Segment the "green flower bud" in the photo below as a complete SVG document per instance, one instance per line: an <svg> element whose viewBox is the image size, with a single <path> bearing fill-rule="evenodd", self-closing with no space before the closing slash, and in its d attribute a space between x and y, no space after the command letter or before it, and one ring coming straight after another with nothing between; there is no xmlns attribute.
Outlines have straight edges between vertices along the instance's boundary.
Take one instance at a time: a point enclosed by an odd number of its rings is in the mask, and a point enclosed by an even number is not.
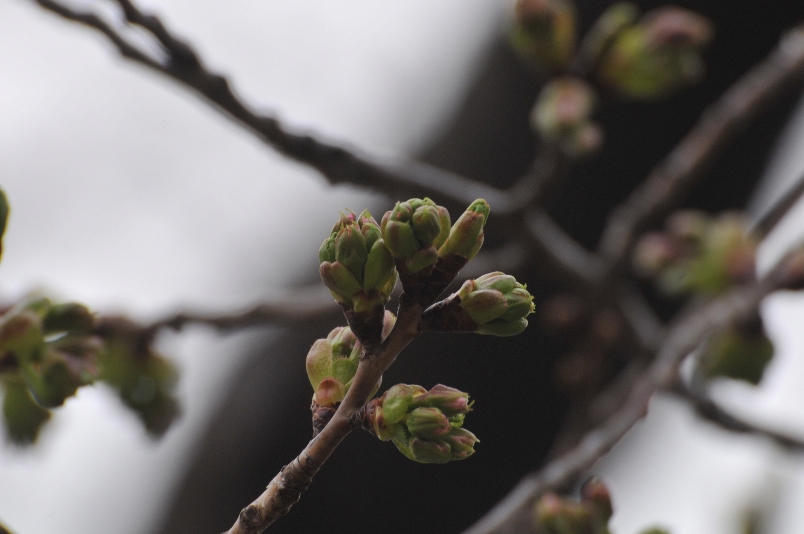
<svg viewBox="0 0 804 534"><path fill-rule="evenodd" d="M490 208L487 202L481 198L471 204L452 227L446 240L437 253L442 257L452 254L463 256L470 260L476 255L482 245L484 237L483 230L489 215Z"/></svg>
<svg viewBox="0 0 804 534"><path fill-rule="evenodd" d="M382 405L381 403L384 424L388 426L393 425L402 420L407 412L415 391L414 386L410 386L405 384L397 384L389 389L383 396Z"/></svg>
<svg viewBox="0 0 804 534"><path fill-rule="evenodd" d="M52 306L43 321L44 332L47 334L59 332L75 332L84 333L89 332L92 328L94 319L87 307L77 303L67 303Z"/></svg>
<svg viewBox="0 0 804 534"><path fill-rule="evenodd" d="M731 213L726 213L714 218L699 212L686 211L674 215L667 220L667 232L647 234L639 241L634 253L634 263L639 270L654 277L662 290L668 294L691 292L713 295L720 294L732 286L750 281L755 278L755 260L758 238L748 232L748 224L744 217Z"/></svg>
<svg viewBox="0 0 804 534"><path fill-rule="evenodd" d="M368 210L364 210L358 217L358 226L360 227L360 231L363 236L367 250L371 250L371 249L375 242L381 238L381 232L377 223L371 215Z"/></svg>
<svg viewBox="0 0 804 534"><path fill-rule="evenodd" d="M584 504L566 500L553 493L547 493L538 500L535 507L536 517L540 530L548 534L561 534L596 533L601 532L594 527L590 511Z"/></svg>
<svg viewBox="0 0 804 534"><path fill-rule="evenodd" d="M32 394L39 405L48 408L61 406L67 398L73 396L79 387L91 383L94 377L88 369L92 364L70 354L55 350L50 350L41 364L37 365L35 371L31 366L25 369L26 380Z"/></svg>
<svg viewBox="0 0 804 534"><path fill-rule="evenodd" d="M393 256L401 261L405 261L406 268L413 273L421 271L435 264L438 259L436 244L447 233L441 225L445 222L449 224L449 216L445 208L438 206L430 199L414 199L403 202L398 202L392 211L387 212L383 218L381 227L384 239Z"/></svg>
<svg viewBox="0 0 804 534"><path fill-rule="evenodd" d="M723 377L741 380L757 385L760 381L768 364L773 358L774 348L772 343L765 333L760 320L749 328L737 326L713 335L706 347L701 359L703 371L708 378Z"/></svg>
<svg viewBox="0 0 804 534"><path fill-rule="evenodd" d="M363 272L368 256L365 239L357 224L353 223L352 219L344 217L342 220L342 228L339 232L335 240L335 257L337 262L345 266L358 282L361 283L363 279Z"/></svg>
<svg viewBox="0 0 804 534"><path fill-rule="evenodd" d="M364 291L377 291L382 293L388 282L394 278L395 272L395 268L392 256L382 239L378 239L374 243L369 253L365 266ZM391 296L389 291L388 296Z"/></svg>
<svg viewBox="0 0 804 534"><path fill-rule="evenodd" d="M639 23L617 33L598 62L598 75L601 80L625 96L637 99L654 99L663 97L700 79L704 69L700 52L711 39L712 27L708 20L697 14L681 8L668 6L649 12Z"/></svg>
<svg viewBox="0 0 804 534"><path fill-rule="evenodd" d="M603 137L602 129L598 125L591 122L591 117L596 107L597 101L596 94L590 85L579 78L565 77L553 80L543 88L531 113L531 123L535 131L543 138L557 143L564 153L572 157L581 157L596 151L602 143Z"/></svg>
<svg viewBox="0 0 804 534"><path fill-rule="evenodd" d="M350 303L353 296L362 290L359 283L343 264L336 262L325 262L320 265L319 271L322 280L336 301L342 304Z"/></svg>
<svg viewBox="0 0 804 534"><path fill-rule="evenodd" d="M424 463L439 463L467 458L474 452L474 445L479 441L472 433L461 428L465 415L469 410L468 394L439 384L428 392L422 386L399 384L389 389L381 398L373 400L373 409L368 412L369 421L364 421L364 426L383 441L391 440L404 455L413 460Z"/></svg>
<svg viewBox="0 0 804 534"><path fill-rule="evenodd" d="M409 414L406 421L406 425L410 433L414 436L426 439L434 439L442 436L448 433L451 428L449 419L437 408L425 407L413 409Z"/></svg>
<svg viewBox="0 0 804 534"><path fill-rule="evenodd" d="M383 240L380 228L367 210L362 212L359 217L353 214L343 215L335 225L329 238L325 240L319 251L320 266L319 270L322 280L329 289L335 300L341 304L352 329L365 344L372 344L378 341L382 318L381 313L393 290L397 280L397 275L393 259Z"/></svg>
<svg viewBox="0 0 804 534"><path fill-rule="evenodd" d="M575 8L570 0L518 0L515 7L516 26L512 32L511 39L515 48L526 57L532 58L542 70L552 72L566 67L572 58L576 37Z"/></svg>
<svg viewBox="0 0 804 534"><path fill-rule="evenodd" d="M465 282L457 294L460 299L460 308L479 325L478 332L496 335L512 335L521 333L527 325L526 317L534 311L533 298L526 290L526 286L518 283L514 277L500 272L496 272L481 276L477 280Z"/></svg>
<svg viewBox="0 0 804 534"><path fill-rule="evenodd" d="M613 514L613 507L610 492L607 486L598 477L591 477L581 486L580 491L582 500L590 505L594 513L596 522L602 525L606 525Z"/></svg>
<svg viewBox="0 0 804 534"><path fill-rule="evenodd" d="M469 395L454 388L438 384L429 391L424 398L426 405L437 408L445 415L449 417L457 415L466 414L470 410Z"/></svg>
<svg viewBox="0 0 804 534"><path fill-rule="evenodd" d="M44 423L48 421L51 415L49 411L38 405L32 397L27 387L20 382L9 381L5 383L5 394L3 405L4 421L9 439L20 445L27 445L35 442Z"/></svg>
<svg viewBox="0 0 804 534"><path fill-rule="evenodd" d="M5 314L0 321L0 348L14 354L20 361L34 360L39 358L44 347L42 322L39 316L33 312L25 309L15 308Z"/></svg>
<svg viewBox="0 0 804 534"><path fill-rule="evenodd" d="M433 241L433 246L438 250L446 241L449 235L452 224L448 210L442 206L436 206L439 219L440 232Z"/></svg>
<svg viewBox="0 0 804 534"><path fill-rule="evenodd" d="M403 448L398 447L401 452L413 460L422 463L434 464L446 463L452 459L450 452L450 447L448 443L444 441L433 441L417 438L413 438L405 443ZM398 443L395 439L394 444Z"/></svg>

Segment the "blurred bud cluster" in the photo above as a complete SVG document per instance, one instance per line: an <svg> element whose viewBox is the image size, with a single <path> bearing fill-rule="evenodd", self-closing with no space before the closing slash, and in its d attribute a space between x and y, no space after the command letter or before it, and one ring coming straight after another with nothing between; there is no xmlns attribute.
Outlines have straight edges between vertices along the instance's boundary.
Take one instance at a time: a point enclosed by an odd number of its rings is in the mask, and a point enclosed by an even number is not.
<svg viewBox="0 0 804 534"><path fill-rule="evenodd" d="M161 436L178 414L178 405L170 394L175 380L175 372L168 362L151 351L138 326L124 319L98 321L84 305L77 303L55 304L45 298L32 298L5 310L0 316L0 381L3 391L3 419L9 440L21 445L34 443L42 427L51 417L50 409L60 406L81 387L99 380L116 389L124 403L138 414L150 433ZM9 209L5 196L0 190L0 231L4 230Z"/></svg>
<svg viewBox="0 0 804 534"><path fill-rule="evenodd" d="M609 488L599 479L593 476L582 485L580 490L581 496L580 500L565 498L551 492L542 496L536 503L534 512L537 531L543 534L610 534L609 521L613 513L613 508ZM664 530L656 527L642 531L641 534L669 534Z"/></svg>
<svg viewBox="0 0 804 534"><path fill-rule="evenodd" d="M627 99L652 100L667 97L679 89L697 82L702 76L704 68L701 52L711 40L713 30L708 20L700 15L679 7L669 6L652 10L640 18L637 6L630 3L616 3L604 11L581 41L576 37L577 15L572 0L518 0L514 8L515 23L511 33L511 41L515 49L547 80L531 113L531 125L543 139L553 142L570 158L580 158L594 153L603 143L603 129L591 119L598 102L597 93L602 90Z"/></svg>
<svg viewBox="0 0 804 534"><path fill-rule="evenodd" d="M749 233L746 219L740 214L730 212L714 217L700 211L685 211L674 214L666 221L666 231L648 233L639 240L634 255L634 266L638 273L653 278L661 291L667 294L685 294L694 293L712 295L721 293L733 285L747 282L755 279L755 258L758 239Z"/></svg>

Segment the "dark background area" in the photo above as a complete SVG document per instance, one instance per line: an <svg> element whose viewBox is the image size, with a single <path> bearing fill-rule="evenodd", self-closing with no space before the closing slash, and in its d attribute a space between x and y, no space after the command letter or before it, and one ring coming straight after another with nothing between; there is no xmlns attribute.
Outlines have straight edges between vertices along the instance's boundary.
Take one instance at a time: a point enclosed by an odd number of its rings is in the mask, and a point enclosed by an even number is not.
<svg viewBox="0 0 804 534"><path fill-rule="evenodd" d="M433 334L423 336L407 349L385 376L383 389L400 381L430 387L440 382L469 392L477 402L465 425L482 439L472 459L443 465L419 465L404 458L391 443L380 443L366 433L356 432L342 444L289 515L272 526L272 532L364 533L458 532L476 520L509 491L522 475L542 464L561 425L567 402L552 384L552 367L563 344L538 329L535 320L525 334L511 338ZM711 2L678 2L711 18L716 29L715 39L705 55L708 72L703 82L659 103L626 102L606 97L596 117L607 132L601 155L579 165L547 201L548 210L563 227L586 246L594 247L607 215L694 124L704 107L777 44L781 32L804 19L804 3L779 0L759 3ZM256 498L274 474L303 448L310 436L310 388L301 363L312 342L343 322L334 304L332 317L304 328L285 331L278 339L255 347L250 363L212 424L159 534L218 533L230 527L241 508ZM528 125L528 115L540 86L502 37L489 51L459 113L441 138L421 156L425 161L504 187L525 171L534 153L534 138ZM798 95L791 91L721 156L704 181L687 197L686 205L716 211L744 206L762 172L773 144ZM538 277L536 266L515 274L541 297L562 289ZM577 2L582 32L609 3L584 1ZM667 3L639 2L644 11ZM486 232L494 234L494 207Z"/></svg>

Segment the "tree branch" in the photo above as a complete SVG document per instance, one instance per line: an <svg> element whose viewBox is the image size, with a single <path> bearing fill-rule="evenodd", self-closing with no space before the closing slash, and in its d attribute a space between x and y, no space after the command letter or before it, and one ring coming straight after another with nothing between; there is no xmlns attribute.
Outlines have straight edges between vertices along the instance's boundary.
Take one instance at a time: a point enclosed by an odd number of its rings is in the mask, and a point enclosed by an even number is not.
<svg viewBox="0 0 804 534"><path fill-rule="evenodd" d="M804 440L800 439L766 428L759 424L749 422L730 413L720 406L704 392L695 390L679 380L667 390L690 402L699 416L731 432L755 435L769 439L782 448L790 452L797 453L804 453Z"/></svg>
<svg viewBox="0 0 804 534"><path fill-rule="evenodd" d="M610 216L599 245L599 251L610 263L609 271L619 271L628 259L639 232L665 214L693 186L716 157L728 143L765 109L774 102L779 94L804 76L804 27L800 26L785 34L777 47L764 61L753 68L739 80L717 101L706 109L696 125L668 156L653 169L645 181Z"/></svg>
<svg viewBox="0 0 804 534"><path fill-rule="evenodd" d="M798 178L795 184L782 194L772 206L764 212L752 226L751 231L762 237L767 236L804 195L804 175Z"/></svg>
<svg viewBox="0 0 804 534"><path fill-rule="evenodd" d="M801 280L792 281L782 276L788 271L784 261L761 281L749 287L738 288L715 300L700 306L683 317L670 328L653 362L635 382L625 402L598 428L586 434L576 447L549 464L539 472L525 476L510 494L477 523L464 532L464 534L491 534L507 532L531 532L533 528L532 506L536 499L546 491L563 488L571 484L614 446L647 411L650 398L656 391L667 387L675 382L678 368L689 353L696 348L704 336L726 327L748 314L755 312L761 300L770 292Z"/></svg>
<svg viewBox="0 0 804 534"><path fill-rule="evenodd" d="M33 0L40 6L69 20L100 31L113 43L122 56L170 78L195 92L205 101L256 135L261 140L289 158L315 168L332 184L349 183L379 190L393 197L431 196L445 202L467 205L478 198L484 198L493 206L497 217L506 217L519 213L543 194L562 159L556 150L545 150L530 171L514 187L504 191L418 161L402 158L382 161L350 148L319 140L311 135L290 132L274 117L257 114L233 92L226 77L209 69L191 45L173 35L157 16L144 13L128 0L117 0L129 24L140 26L152 35L165 50L168 60L162 64L129 42L117 31L95 14L76 10L54 0Z"/></svg>
<svg viewBox="0 0 804 534"><path fill-rule="evenodd" d="M246 328L276 324L293 324L307 321L328 314L334 314L336 309L333 305L333 297L326 291L318 291L300 290L296 297L259 304L245 311L228 313L203 313L195 311L180 312L155 321L142 327L144 332L148 332L152 335L163 329L181 330L187 326L194 324L207 326L225 333Z"/></svg>
<svg viewBox="0 0 804 534"><path fill-rule="evenodd" d="M351 417L364 406L382 375L405 346L420 334L419 323L423 307L408 299L402 299L396 323L390 334L373 353L363 353L351 387L331 420L292 462L283 468L272 480L265 491L253 502L241 511L238 519L227 534L259 534L298 501L302 492L308 487L316 473L340 443L356 427Z"/></svg>

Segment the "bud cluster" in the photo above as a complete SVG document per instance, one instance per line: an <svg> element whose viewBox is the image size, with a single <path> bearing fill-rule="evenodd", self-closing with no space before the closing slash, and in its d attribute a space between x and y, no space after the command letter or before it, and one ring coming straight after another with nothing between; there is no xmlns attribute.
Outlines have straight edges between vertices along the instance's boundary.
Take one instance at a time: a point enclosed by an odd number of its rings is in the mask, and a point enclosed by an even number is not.
<svg viewBox="0 0 804 534"><path fill-rule="evenodd" d="M591 478L581 486L581 500L577 501L561 497L554 493L547 493L538 500L535 507L535 514L538 531L547 534L609 534L608 522L613 513L613 509L609 491L603 482L596 478Z"/></svg>
<svg viewBox="0 0 804 534"><path fill-rule="evenodd" d="M406 270L415 273L432 267L438 260L438 249L444 244L450 232L451 221L447 209L437 205L429 198L421 199L414 198L404 202L398 202L393 210L386 212L382 219L381 228L382 236L393 257L397 260L397 268L402 267Z"/></svg>
<svg viewBox="0 0 804 534"><path fill-rule="evenodd" d="M84 305L73 303L54 305L48 299L40 298L15 306L0 317L0 379L5 387L5 395L3 405L4 418L9 437L14 441L22 444L34 442L41 427L50 417L49 408L60 406L82 386L91 383L98 375L97 359L102 346L101 340L92 333L93 317Z"/></svg>
<svg viewBox="0 0 804 534"><path fill-rule="evenodd" d="M328 238L324 240L319 250L320 270L321 277L335 299L344 306L357 312L369 312L386 303L396 283L396 274L390 253L382 239L379 227L368 211L364 210L358 217L354 213L342 214Z"/></svg>
<svg viewBox="0 0 804 534"><path fill-rule="evenodd" d="M615 4L600 19L606 22L600 26L615 29L597 59L597 75L600 81L624 96L637 99L654 99L663 97L686 85L694 83L700 79L704 69L701 52L710 41L713 33L711 23L701 15L679 7L667 6L653 10L637 22L627 19L636 18L637 8L627 5Z"/></svg>
<svg viewBox="0 0 804 534"><path fill-rule="evenodd" d="M397 384L367 406L363 423L364 428L384 441L391 440L402 453L410 459L422 463L445 463L449 461L465 459L474 453L474 446L479 440L470 432L462 428L464 417L472 409L468 394L440 384L428 391L419 385Z"/></svg>
<svg viewBox="0 0 804 534"><path fill-rule="evenodd" d="M170 362L151 348L150 344L152 340L149 333L142 331L138 325L125 318L119 317L105 318L95 329L104 342L99 355L99 363L100 379L115 389L125 405L136 413L148 432L155 436L160 436L167 430L178 416L180 411L178 403L172 394L176 381L176 370Z"/></svg>
<svg viewBox="0 0 804 534"><path fill-rule="evenodd" d="M758 314L749 321L733 325L725 331L719 332L711 336L706 345L700 360L702 373L708 378L723 377L741 380L756 385L760 382L767 364L772 360L774 353L774 346L766 334L761 318Z"/></svg>
<svg viewBox="0 0 804 534"><path fill-rule="evenodd" d="M528 324L526 317L534 311L533 296L528 293L525 285L521 284L512 276L499 272L494 272L482 276L475 280L467 280L458 291L446 299L433 305L422 314L422 329L445 332L473 332L501 336L515 335L524 331Z"/></svg>
<svg viewBox="0 0 804 534"><path fill-rule="evenodd" d="M571 0L518 0L515 6L515 26L511 35L512 44L522 55L531 60L541 70L548 73L558 71L568 66L574 53L576 38L576 15L574 6Z"/></svg>
<svg viewBox="0 0 804 534"><path fill-rule="evenodd" d="M690 293L719 294L733 285L747 282L755 277L755 258L758 241L756 237L748 233L746 220L740 215L733 213L723 214L715 218L698 211L686 211L675 214L666 223L667 231L647 233L637 244L634 256L635 269L642 274L654 277L660 289L669 294Z"/></svg>
<svg viewBox="0 0 804 534"><path fill-rule="evenodd" d="M542 138L555 142L568 157L581 157L591 154L601 146L603 139L603 129L590 119L597 105L597 98L594 90L587 82L575 77L561 77L553 80L544 86L531 113L531 124Z"/></svg>

